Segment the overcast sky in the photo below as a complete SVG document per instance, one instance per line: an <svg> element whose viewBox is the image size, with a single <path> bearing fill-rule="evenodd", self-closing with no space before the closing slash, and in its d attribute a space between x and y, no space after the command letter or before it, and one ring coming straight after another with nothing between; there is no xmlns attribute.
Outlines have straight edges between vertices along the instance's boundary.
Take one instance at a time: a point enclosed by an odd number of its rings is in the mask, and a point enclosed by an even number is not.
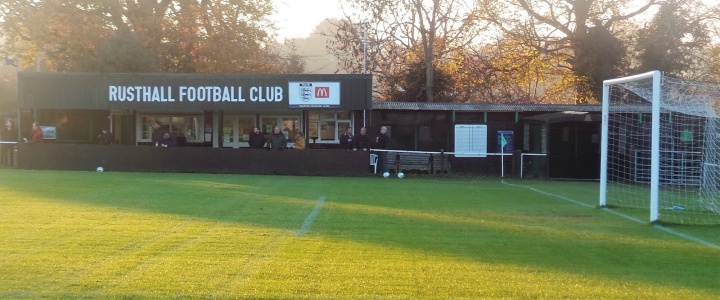
<svg viewBox="0 0 720 300"><path fill-rule="evenodd" d="M275 21L278 28L278 37L280 41L289 38L303 38L308 36L317 25L327 18L340 18L343 16L339 0L273 0L277 9L277 13L271 19Z"/></svg>

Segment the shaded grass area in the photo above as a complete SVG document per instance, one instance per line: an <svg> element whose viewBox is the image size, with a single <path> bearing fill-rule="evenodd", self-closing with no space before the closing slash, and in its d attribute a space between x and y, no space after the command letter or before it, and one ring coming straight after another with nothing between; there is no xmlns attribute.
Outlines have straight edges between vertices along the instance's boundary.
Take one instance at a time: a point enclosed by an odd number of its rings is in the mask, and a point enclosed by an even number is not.
<svg viewBox="0 0 720 300"><path fill-rule="evenodd" d="M347 178L181 174L111 173L0 170L0 298L125 298L397 298L428 299L475 298L720 298L720 251L594 209L522 188L502 184L499 180ZM597 183L515 181L520 184L596 206ZM307 234L294 236L321 196L327 199ZM686 234L693 234L720 244L717 228L684 228Z"/></svg>

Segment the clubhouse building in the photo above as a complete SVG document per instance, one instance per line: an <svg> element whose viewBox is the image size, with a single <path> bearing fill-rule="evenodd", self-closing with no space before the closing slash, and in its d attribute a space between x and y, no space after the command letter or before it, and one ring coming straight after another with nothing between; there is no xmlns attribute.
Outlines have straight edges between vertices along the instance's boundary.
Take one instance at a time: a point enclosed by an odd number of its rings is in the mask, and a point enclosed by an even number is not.
<svg viewBox="0 0 720 300"><path fill-rule="evenodd" d="M352 127L356 135L360 127L367 127L371 139L378 134L380 126L388 126L392 149L441 152L456 152L458 124L485 125L486 152L504 152L508 173L517 174L522 153L544 155L527 158L538 177L597 178L599 159L599 105L545 105L372 102L372 76L360 74L109 74L20 72L18 94L19 110L17 120L24 137L36 120L47 130L48 142L41 147L19 144L18 167L36 169L69 169L88 170L104 164L108 170L282 174L368 174L368 153L340 150L339 139L347 127ZM304 133L309 151L287 151L281 156L248 148L249 135L255 125L267 136L275 125L290 139L298 132ZM456 158L449 155L445 171L496 174L501 159L475 158ZM167 149L150 148L153 121L159 121L178 137L178 147ZM96 137L103 127L113 132L116 144L109 147L96 144Z"/></svg>

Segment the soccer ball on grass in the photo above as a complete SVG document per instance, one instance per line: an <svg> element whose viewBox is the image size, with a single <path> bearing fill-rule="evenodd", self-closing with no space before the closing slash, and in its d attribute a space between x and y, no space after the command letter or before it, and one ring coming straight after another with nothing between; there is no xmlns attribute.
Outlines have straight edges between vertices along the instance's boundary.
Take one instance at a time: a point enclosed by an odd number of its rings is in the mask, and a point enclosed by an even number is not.
<svg viewBox="0 0 720 300"><path fill-rule="evenodd" d="M97 167L96 171L99 172L104 172L104 168L102 167Z"/></svg>
<svg viewBox="0 0 720 300"><path fill-rule="evenodd" d="M405 176L403 172L402 171L398 173L397 176L397 177L401 179L405 177L403 176Z"/></svg>
<svg viewBox="0 0 720 300"><path fill-rule="evenodd" d="M389 172L384 172L383 175L384 178L389 178L390 174Z"/></svg>

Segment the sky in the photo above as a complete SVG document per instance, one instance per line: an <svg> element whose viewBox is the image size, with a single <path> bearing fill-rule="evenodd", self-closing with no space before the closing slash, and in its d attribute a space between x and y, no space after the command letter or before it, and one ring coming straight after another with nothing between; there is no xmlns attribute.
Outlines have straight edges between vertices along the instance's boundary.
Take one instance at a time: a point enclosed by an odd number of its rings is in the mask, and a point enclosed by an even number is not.
<svg viewBox="0 0 720 300"><path fill-rule="evenodd" d="M276 22L278 37L280 41L290 38L304 38L308 36L316 26L320 24L325 18L341 18L343 15L340 4L340 0L273 0L274 4L277 9L277 13L272 16L272 20Z"/></svg>

